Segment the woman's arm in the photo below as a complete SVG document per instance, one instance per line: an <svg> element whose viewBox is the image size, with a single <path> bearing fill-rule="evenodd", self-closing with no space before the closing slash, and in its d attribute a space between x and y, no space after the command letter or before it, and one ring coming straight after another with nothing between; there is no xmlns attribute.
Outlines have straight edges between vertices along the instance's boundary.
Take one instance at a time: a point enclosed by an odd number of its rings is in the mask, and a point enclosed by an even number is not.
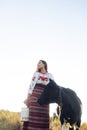
<svg viewBox="0 0 87 130"><path fill-rule="evenodd" d="M31 82L29 86L28 93L30 96L32 93L34 88L39 76L39 73L37 72L36 71L33 75Z"/></svg>
<svg viewBox="0 0 87 130"><path fill-rule="evenodd" d="M24 103L25 103L27 107L29 107L30 99L31 96L34 88L39 76L39 73L37 72L36 71L33 75L33 77L29 86L27 97L24 101Z"/></svg>

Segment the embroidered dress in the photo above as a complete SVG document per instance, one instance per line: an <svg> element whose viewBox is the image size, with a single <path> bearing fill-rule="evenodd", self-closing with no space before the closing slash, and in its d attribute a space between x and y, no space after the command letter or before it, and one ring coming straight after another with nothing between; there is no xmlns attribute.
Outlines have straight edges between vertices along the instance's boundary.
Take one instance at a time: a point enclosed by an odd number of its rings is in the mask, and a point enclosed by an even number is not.
<svg viewBox="0 0 87 130"><path fill-rule="evenodd" d="M44 74L37 72L35 72L32 79L28 92L29 93L31 94L30 100L29 113L29 122L25 122L24 121L22 130L49 130L49 105L40 106L37 102L38 99L41 94L44 90L46 84L47 85L49 82L49 78L53 79L52 75L49 73Z"/></svg>

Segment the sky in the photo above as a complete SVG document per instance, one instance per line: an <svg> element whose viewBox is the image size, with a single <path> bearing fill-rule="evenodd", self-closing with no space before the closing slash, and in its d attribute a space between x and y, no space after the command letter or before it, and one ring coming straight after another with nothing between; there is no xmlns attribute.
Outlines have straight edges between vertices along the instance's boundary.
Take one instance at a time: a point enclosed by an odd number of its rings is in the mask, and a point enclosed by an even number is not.
<svg viewBox="0 0 87 130"><path fill-rule="evenodd" d="M87 84L87 27L87 1L85 0L45 0L5 0L0 0L0 109L3 109L13 111L21 111L21 107L24 105L23 102L27 95L29 85L31 81L33 73L36 71L36 67L39 60L41 59L46 61L48 65L48 71L53 75L55 80L57 84L67 88L67 87L73 89L77 94L80 98L82 102L82 122L87 122L87 90L86 92ZM50 104L50 113L56 112L56 104Z"/></svg>

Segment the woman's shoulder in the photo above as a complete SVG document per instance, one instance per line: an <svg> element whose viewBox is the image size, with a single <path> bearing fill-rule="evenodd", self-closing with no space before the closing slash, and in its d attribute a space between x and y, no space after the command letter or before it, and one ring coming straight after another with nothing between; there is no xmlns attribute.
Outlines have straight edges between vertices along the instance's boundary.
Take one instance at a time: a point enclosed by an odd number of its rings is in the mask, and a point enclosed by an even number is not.
<svg viewBox="0 0 87 130"><path fill-rule="evenodd" d="M49 78L54 79L52 74L48 72L47 74Z"/></svg>
<svg viewBox="0 0 87 130"><path fill-rule="evenodd" d="M48 72L47 75L52 76L52 74Z"/></svg>
<svg viewBox="0 0 87 130"><path fill-rule="evenodd" d="M35 73L34 71L34 75L39 75L40 73L36 71Z"/></svg>

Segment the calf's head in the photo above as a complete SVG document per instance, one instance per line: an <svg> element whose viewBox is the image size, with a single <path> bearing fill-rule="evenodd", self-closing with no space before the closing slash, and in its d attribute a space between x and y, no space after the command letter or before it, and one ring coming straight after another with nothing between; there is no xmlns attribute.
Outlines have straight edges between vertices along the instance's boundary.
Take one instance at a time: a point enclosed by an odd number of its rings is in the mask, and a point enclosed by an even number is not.
<svg viewBox="0 0 87 130"><path fill-rule="evenodd" d="M50 83L45 87L44 91L41 95L38 100L38 103L41 105L45 105L51 103L58 103L58 93L59 89L55 82L51 80L50 79Z"/></svg>

